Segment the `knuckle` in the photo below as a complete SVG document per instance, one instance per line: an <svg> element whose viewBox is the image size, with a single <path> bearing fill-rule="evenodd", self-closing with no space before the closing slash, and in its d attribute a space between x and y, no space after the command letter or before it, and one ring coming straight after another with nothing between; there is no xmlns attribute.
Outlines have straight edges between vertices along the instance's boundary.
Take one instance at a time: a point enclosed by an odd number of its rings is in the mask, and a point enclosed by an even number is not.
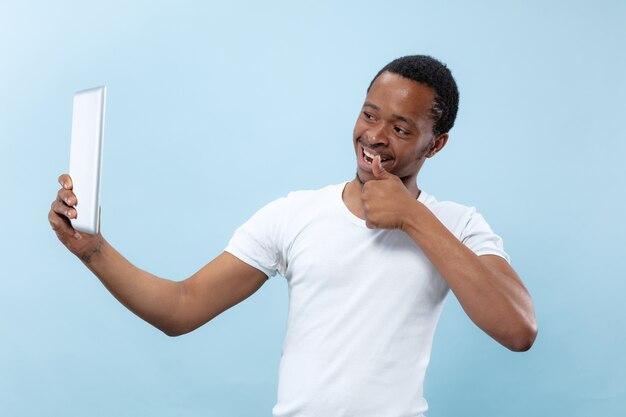
<svg viewBox="0 0 626 417"><path fill-rule="evenodd" d="M59 228L58 222L56 217L51 211L50 214L48 216L48 220L53 230L57 231Z"/></svg>
<svg viewBox="0 0 626 417"><path fill-rule="evenodd" d="M70 190L60 189L57 195L57 202L63 206L70 206L72 201L75 201L74 195Z"/></svg>
<svg viewBox="0 0 626 417"><path fill-rule="evenodd" d="M70 192L68 190L62 189L59 192L59 201L60 199L63 203L67 203L69 196Z"/></svg>

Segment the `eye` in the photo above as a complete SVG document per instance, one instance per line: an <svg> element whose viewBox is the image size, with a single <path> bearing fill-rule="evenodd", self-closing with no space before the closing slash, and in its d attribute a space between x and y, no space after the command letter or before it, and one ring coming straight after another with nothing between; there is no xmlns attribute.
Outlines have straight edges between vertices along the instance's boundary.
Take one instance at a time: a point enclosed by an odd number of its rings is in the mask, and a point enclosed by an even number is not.
<svg viewBox="0 0 626 417"><path fill-rule="evenodd" d="M410 134L408 131L400 127L397 126L393 129L401 136L406 136Z"/></svg>
<svg viewBox="0 0 626 417"><path fill-rule="evenodd" d="M370 121L374 121L375 119L374 115L373 115L370 113L365 111L363 112L363 116L366 120Z"/></svg>

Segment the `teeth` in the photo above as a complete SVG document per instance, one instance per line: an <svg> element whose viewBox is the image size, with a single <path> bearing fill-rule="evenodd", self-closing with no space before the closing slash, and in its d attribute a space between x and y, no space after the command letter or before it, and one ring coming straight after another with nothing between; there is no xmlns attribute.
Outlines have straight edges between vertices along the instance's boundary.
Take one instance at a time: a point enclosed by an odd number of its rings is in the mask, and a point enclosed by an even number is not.
<svg viewBox="0 0 626 417"><path fill-rule="evenodd" d="M378 154L371 153L366 150L364 149L366 148L362 148L364 156L372 160L374 159L374 157ZM384 157L381 155L380 157L382 162L386 161L389 158Z"/></svg>
<svg viewBox="0 0 626 417"><path fill-rule="evenodd" d="M373 154L372 154L368 152L364 149L363 148L363 152L368 158L372 159L377 155Z"/></svg>

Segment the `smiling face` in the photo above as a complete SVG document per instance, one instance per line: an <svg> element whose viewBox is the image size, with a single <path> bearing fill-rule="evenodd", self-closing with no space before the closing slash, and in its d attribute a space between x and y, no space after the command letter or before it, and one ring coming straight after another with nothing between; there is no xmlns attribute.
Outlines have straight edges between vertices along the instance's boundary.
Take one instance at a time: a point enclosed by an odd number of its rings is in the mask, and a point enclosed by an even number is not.
<svg viewBox="0 0 626 417"><path fill-rule="evenodd" d="M357 178L362 183L374 178L372 171L372 160L375 155L381 155L383 167L389 172L399 177L408 189L417 192L416 177L426 158L434 155L446 144L448 134L444 133L437 137L433 134L434 121L431 114L435 94L433 89L425 85L389 72L384 72L373 83L367 95L354 129L353 137L357 161Z"/></svg>

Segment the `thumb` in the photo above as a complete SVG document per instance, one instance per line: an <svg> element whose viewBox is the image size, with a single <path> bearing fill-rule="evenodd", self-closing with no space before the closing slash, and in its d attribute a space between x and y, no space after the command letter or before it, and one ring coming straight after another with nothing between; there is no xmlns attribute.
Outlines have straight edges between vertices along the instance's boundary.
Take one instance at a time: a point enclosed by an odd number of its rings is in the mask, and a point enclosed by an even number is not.
<svg viewBox="0 0 626 417"><path fill-rule="evenodd" d="M384 179L389 178L392 174L388 173L382 165L381 159L380 155L376 155L373 160L372 163L372 171L376 179Z"/></svg>

